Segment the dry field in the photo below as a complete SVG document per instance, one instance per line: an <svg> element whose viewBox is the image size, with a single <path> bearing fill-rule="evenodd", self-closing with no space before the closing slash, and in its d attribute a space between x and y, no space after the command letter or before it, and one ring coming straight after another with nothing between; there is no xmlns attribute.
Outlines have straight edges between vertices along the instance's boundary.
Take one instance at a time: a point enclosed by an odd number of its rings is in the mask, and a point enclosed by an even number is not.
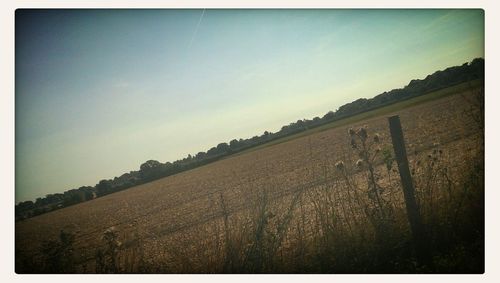
<svg viewBox="0 0 500 283"><path fill-rule="evenodd" d="M95 254L107 247L102 235L113 226L116 243L114 272L171 272L175 273L268 272L373 272L377 268L382 272L419 271L406 267L413 266L410 262L397 263L399 267L380 257L375 265L365 265L369 252L392 244L388 258L401 257L408 245L409 231L396 164L388 169L382 152L392 152L387 118L389 114L352 125L330 129L229 158L172 176L16 223L16 271L21 272L40 272L43 267L42 245L50 240L57 241L61 230L74 234L73 252L75 272L84 273L103 272ZM476 91L467 91L391 113L400 116L421 211L427 227L447 227L460 222L469 207L481 206L476 198L466 196L462 189L475 161L483 158L483 131L469 114L475 115L469 102ZM366 168L356 168L357 151L350 146L349 127L356 129L366 125L370 142L377 132L381 140L371 148L377 181L383 203L379 208L369 195L370 188ZM460 263L436 263L461 268ZM378 209L386 213L383 219L377 217ZM348 264L341 261L347 258L354 260ZM343 161L343 167L335 166L338 161ZM444 232L436 228L432 233ZM376 241L381 245L368 245ZM458 272L452 268L448 272Z"/></svg>

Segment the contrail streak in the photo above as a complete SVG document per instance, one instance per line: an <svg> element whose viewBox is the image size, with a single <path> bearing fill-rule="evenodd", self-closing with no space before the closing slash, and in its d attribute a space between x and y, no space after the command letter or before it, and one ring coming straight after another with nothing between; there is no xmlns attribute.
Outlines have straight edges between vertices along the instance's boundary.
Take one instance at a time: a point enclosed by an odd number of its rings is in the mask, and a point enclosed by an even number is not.
<svg viewBox="0 0 500 283"><path fill-rule="evenodd" d="M200 17L194 32L191 38L190 42L188 46L188 49L190 49L193 42L195 38L199 28L201 22L205 12L205 10L204 8Z"/></svg>

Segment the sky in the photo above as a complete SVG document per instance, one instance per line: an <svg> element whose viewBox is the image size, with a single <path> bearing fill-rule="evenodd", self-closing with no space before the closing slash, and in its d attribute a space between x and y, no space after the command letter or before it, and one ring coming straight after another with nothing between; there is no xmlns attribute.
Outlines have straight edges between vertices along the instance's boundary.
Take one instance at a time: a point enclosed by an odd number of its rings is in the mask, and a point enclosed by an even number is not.
<svg viewBox="0 0 500 283"><path fill-rule="evenodd" d="M147 160L172 161L207 150L221 142L260 135L265 131L277 132L282 126L303 118L311 119L359 98L369 98L391 89L404 87L413 79L422 79L436 71L484 57L484 11L480 10L227 10L200 9L168 10L16 10L15 57L16 203L98 182L134 170Z"/></svg>

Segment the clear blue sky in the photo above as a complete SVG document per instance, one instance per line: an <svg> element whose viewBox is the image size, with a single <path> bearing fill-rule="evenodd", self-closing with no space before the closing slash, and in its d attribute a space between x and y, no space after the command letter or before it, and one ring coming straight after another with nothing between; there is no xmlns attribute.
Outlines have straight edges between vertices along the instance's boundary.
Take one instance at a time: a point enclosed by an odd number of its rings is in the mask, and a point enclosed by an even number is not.
<svg viewBox="0 0 500 283"><path fill-rule="evenodd" d="M405 86L411 79L424 77L434 71L484 57L484 15L482 10L204 10L67 10L37 11L17 10L16 18L16 202L87 185L95 185L99 180L111 178L138 168L146 160L173 161L235 138L246 138L261 134L266 130L274 132L293 121L322 115L360 97L372 97L384 91Z"/></svg>

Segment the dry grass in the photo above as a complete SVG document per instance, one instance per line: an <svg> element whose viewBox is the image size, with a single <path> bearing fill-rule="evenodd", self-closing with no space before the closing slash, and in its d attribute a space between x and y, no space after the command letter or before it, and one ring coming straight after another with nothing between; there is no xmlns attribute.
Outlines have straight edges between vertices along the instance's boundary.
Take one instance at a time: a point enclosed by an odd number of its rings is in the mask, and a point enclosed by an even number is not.
<svg viewBox="0 0 500 283"><path fill-rule="evenodd" d="M123 191L16 223L16 271L21 272L44 272L42 263L47 256L40 250L48 240L57 241L61 230L74 234L73 252L75 272L103 272L104 262L95 259L99 251L108 255L107 261L117 265L106 272L224 273L339 272L481 272L480 250L473 267L467 269L461 260L482 242L480 227L473 222L483 221L482 198L484 194L483 131L476 123L468 101L475 96L475 92L466 92L391 113L400 115L419 203L434 254L433 266L416 265L412 252L409 229L396 167L383 153L391 154L390 137L386 116L369 119L357 124L327 130L229 158L198 168ZM359 168L354 165L360 157L359 149L350 147L349 127L357 128L367 125L369 140L377 133L381 141L369 149L371 162ZM120 244L116 249L115 259L110 258L109 242L103 240L104 232L113 226ZM335 166L341 160L344 167Z"/></svg>

